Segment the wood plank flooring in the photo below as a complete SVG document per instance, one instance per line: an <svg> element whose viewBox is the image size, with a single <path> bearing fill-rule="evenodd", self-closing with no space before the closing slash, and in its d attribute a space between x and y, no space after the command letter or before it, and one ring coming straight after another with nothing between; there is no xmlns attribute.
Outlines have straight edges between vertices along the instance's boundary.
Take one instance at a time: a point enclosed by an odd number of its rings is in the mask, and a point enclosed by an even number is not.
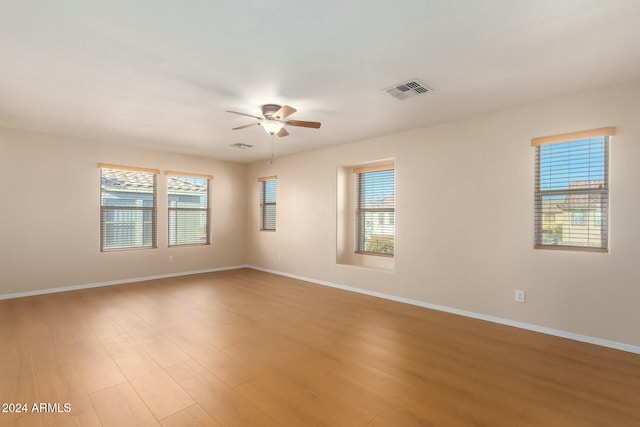
<svg viewBox="0 0 640 427"><path fill-rule="evenodd" d="M640 426L640 356L325 287L252 270L244 269L0 301L0 403L27 404L27 413L0 413L0 426L334 426ZM56 412L33 412L33 403L57 403ZM63 412L65 402L71 405L70 412Z"/></svg>

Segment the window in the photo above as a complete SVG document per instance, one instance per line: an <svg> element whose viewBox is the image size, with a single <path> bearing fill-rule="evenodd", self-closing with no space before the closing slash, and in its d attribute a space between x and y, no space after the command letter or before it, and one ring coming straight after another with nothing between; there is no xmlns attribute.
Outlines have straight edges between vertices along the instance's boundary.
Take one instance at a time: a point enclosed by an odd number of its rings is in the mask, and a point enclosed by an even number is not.
<svg viewBox="0 0 640 427"><path fill-rule="evenodd" d="M602 222L601 220L602 216L601 212L595 211L597 212L593 212L593 219L592 217L593 225L596 226L601 226Z"/></svg>
<svg viewBox="0 0 640 427"><path fill-rule="evenodd" d="M101 235L100 242L102 251L137 248L157 248L156 238L157 222L157 180L158 170L136 168L103 164L99 164L101 179L101 206L100 221Z"/></svg>
<svg viewBox="0 0 640 427"><path fill-rule="evenodd" d="M608 251L608 181L609 137L615 134L615 128L602 128L583 132L532 139L532 145L536 147L535 221L535 248L558 248L580 250ZM549 221L552 215L555 221Z"/></svg>
<svg viewBox="0 0 640 427"><path fill-rule="evenodd" d="M572 225L585 225L585 215L586 211L584 210L574 210L572 216Z"/></svg>
<svg viewBox="0 0 640 427"><path fill-rule="evenodd" d="M356 180L356 252L364 254L372 254L390 256L394 256L395 218L395 174L394 165L381 165L354 169Z"/></svg>
<svg viewBox="0 0 640 427"><path fill-rule="evenodd" d="M167 171L168 217L168 246L193 245L203 245L210 244L210 218L209 195L209 182L214 178L209 175L204 175Z"/></svg>
<svg viewBox="0 0 640 427"><path fill-rule="evenodd" d="M277 185L277 176L272 176L268 177L259 178L260 196L260 230L265 231L276 231L276 207Z"/></svg>

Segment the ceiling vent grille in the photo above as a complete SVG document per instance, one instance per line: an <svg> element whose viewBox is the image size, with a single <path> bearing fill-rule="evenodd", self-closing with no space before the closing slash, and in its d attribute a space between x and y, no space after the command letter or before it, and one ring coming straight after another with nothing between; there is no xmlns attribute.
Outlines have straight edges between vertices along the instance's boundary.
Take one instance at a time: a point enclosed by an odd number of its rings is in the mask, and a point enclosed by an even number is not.
<svg viewBox="0 0 640 427"><path fill-rule="evenodd" d="M253 145L242 143L236 143L229 146L241 149L248 149L253 148Z"/></svg>
<svg viewBox="0 0 640 427"><path fill-rule="evenodd" d="M433 91L417 79L414 79L395 85L392 87L384 90L396 99L403 100L416 95L427 93Z"/></svg>

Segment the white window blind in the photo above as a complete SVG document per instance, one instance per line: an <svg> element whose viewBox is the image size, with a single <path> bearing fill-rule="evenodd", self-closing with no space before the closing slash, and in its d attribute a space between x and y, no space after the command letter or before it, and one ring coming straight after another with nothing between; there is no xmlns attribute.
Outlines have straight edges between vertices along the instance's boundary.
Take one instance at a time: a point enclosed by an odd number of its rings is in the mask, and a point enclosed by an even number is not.
<svg viewBox="0 0 640 427"><path fill-rule="evenodd" d="M394 256L395 224L395 174L394 165L383 165L354 169L356 194L356 253Z"/></svg>
<svg viewBox="0 0 640 427"><path fill-rule="evenodd" d="M213 176L167 171L168 213L168 246L193 245L205 245L210 243L210 230L209 183Z"/></svg>
<svg viewBox="0 0 640 427"><path fill-rule="evenodd" d="M265 231L276 231L276 208L277 186L277 177L272 176L268 177L259 178L260 198L260 230Z"/></svg>
<svg viewBox="0 0 640 427"><path fill-rule="evenodd" d="M159 171L155 170L103 164L99 164L101 179L101 215L100 219L101 233L101 251L105 251L135 248L156 248L157 222L157 176Z"/></svg>
<svg viewBox="0 0 640 427"><path fill-rule="evenodd" d="M532 140L532 145L536 146L535 214L535 248L608 251L608 237L609 185L608 181L609 145L609 136L615 134L615 128L605 128Z"/></svg>

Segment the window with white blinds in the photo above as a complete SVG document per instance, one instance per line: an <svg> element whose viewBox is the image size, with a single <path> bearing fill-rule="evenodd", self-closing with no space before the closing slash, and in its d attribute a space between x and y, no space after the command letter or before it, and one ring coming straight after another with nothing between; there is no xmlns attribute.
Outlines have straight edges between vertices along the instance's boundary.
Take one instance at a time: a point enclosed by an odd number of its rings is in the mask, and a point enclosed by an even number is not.
<svg viewBox="0 0 640 427"><path fill-rule="evenodd" d="M356 253L394 256L395 224L395 174L394 165L381 165L354 169L356 194Z"/></svg>
<svg viewBox="0 0 640 427"><path fill-rule="evenodd" d="M276 207L277 185L277 176L272 176L268 177L259 178L260 216L260 230L265 231L276 231Z"/></svg>
<svg viewBox="0 0 640 427"><path fill-rule="evenodd" d="M608 251L608 232L609 190L608 178L609 148L609 137L615 134L615 128L603 128L583 132L533 139L532 143L536 148L535 211L534 215L535 231L535 248Z"/></svg>
<svg viewBox="0 0 640 427"><path fill-rule="evenodd" d="M209 175L202 175L167 171L168 217L168 246L193 245L203 245L210 244L210 217L209 194L210 180L214 178Z"/></svg>
<svg viewBox="0 0 640 427"><path fill-rule="evenodd" d="M105 251L138 248L156 248L157 222L157 176L159 171L155 170L103 164L99 164L101 184L101 205L100 222L101 236L100 240L101 251Z"/></svg>

